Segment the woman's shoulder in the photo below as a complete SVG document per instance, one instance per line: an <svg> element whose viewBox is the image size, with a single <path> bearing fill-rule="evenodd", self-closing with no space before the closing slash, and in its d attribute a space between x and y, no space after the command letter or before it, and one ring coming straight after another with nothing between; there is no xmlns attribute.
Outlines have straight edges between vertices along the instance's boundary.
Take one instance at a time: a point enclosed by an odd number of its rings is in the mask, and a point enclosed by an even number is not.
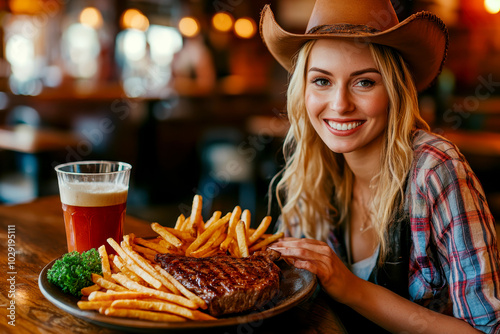
<svg viewBox="0 0 500 334"><path fill-rule="evenodd" d="M418 130L414 132L413 143L415 166L420 169L432 169L444 163L453 162L465 163L465 158L460 152L456 145L444 137L437 134L422 130Z"/></svg>
<svg viewBox="0 0 500 334"><path fill-rule="evenodd" d="M456 145L447 139L437 134L421 130L417 130L414 134L413 142L414 154L413 165L409 173L410 180L420 188L427 188L432 186L441 187L454 183L457 179L467 179L473 177L474 173L466 159L460 152Z"/></svg>
<svg viewBox="0 0 500 334"><path fill-rule="evenodd" d="M442 136L435 133L430 132L423 130L417 130L414 132L413 143L413 147L416 154L436 154L447 155L451 158L457 158L461 159L462 157L455 144L446 138Z"/></svg>

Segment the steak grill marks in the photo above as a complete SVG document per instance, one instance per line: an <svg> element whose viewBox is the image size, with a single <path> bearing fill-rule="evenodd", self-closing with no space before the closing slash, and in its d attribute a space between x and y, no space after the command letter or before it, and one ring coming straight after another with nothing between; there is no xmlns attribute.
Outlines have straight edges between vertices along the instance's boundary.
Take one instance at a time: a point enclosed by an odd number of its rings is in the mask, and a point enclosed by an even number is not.
<svg viewBox="0 0 500 334"><path fill-rule="evenodd" d="M156 259L163 268L178 280L188 289L206 301L209 306L209 312L215 316L231 313L240 312L257 308L263 305L273 298L279 290L280 269L272 262L278 257L275 252L259 252L247 258L235 258L227 256L219 256L204 258L197 258L164 254L157 254Z"/></svg>

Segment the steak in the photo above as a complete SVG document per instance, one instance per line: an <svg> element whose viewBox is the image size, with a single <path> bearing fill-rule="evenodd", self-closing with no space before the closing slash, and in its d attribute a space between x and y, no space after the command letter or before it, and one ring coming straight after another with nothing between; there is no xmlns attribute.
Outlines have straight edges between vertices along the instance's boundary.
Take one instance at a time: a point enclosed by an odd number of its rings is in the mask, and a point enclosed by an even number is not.
<svg viewBox="0 0 500 334"><path fill-rule="evenodd" d="M257 252L247 258L236 258L224 255L202 258L180 256L169 254L157 254L155 260L169 273L188 289L207 302L208 306L208 311L211 315L216 316L247 311L262 307L278 294L281 270L274 262L281 255L277 252L270 249L265 251Z"/></svg>

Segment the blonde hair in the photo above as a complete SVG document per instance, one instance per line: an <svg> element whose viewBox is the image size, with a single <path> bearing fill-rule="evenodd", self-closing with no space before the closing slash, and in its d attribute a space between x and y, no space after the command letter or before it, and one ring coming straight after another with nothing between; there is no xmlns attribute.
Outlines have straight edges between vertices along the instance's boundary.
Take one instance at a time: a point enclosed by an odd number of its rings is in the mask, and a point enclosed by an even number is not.
<svg viewBox="0 0 500 334"><path fill-rule="evenodd" d="M348 219L351 200L354 177L342 154L333 153L318 136L308 118L304 99L307 63L314 41L310 41L303 46L297 56L287 92L287 113L291 125L284 142L283 151L285 158L285 167L273 180L273 182L281 176L276 188L276 195L281 211L282 223L279 229L293 233L292 222L298 222L301 234L307 237L325 241L333 225L341 223ZM388 247L385 235L394 213L401 209L404 201L405 182L413 160L412 135L415 129L429 130L429 127L419 114L417 92L410 72L400 55L393 49L380 45L368 44L374 60L380 72L389 97L388 124L385 132L379 172L371 182L374 192L371 208L372 220L380 246L381 262L387 253Z"/></svg>

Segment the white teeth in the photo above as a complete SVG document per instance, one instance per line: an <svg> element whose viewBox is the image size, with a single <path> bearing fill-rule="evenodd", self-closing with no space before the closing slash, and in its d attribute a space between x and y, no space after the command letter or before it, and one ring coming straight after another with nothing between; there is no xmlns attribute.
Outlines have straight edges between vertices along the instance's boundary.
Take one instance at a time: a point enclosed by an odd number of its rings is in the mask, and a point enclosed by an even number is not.
<svg viewBox="0 0 500 334"><path fill-rule="evenodd" d="M332 122L334 121L328 121L328 123L330 127L339 131L342 131L351 130L357 127L363 123L359 121L358 122L342 123Z"/></svg>

